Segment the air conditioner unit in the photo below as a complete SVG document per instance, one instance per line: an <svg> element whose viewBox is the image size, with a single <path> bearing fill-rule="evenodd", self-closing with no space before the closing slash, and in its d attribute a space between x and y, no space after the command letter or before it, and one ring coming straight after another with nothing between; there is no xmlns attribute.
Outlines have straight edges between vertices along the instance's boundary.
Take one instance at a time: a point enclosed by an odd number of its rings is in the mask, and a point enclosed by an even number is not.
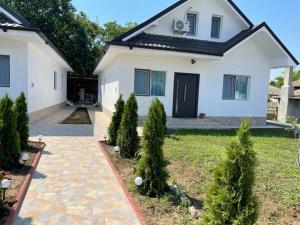
<svg viewBox="0 0 300 225"><path fill-rule="evenodd" d="M174 22L173 28L174 32L175 33L179 34L183 34L189 31L190 22L188 21L175 19Z"/></svg>

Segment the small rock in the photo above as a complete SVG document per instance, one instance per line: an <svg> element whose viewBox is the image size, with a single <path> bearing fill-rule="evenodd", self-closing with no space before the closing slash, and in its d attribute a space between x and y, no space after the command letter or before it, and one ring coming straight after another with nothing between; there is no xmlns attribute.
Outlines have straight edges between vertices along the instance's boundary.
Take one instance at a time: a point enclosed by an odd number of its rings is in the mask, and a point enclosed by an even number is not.
<svg viewBox="0 0 300 225"><path fill-rule="evenodd" d="M192 206L188 208L190 213L192 217L192 218L197 219L199 218L199 211L193 206Z"/></svg>
<svg viewBox="0 0 300 225"><path fill-rule="evenodd" d="M5 174L4 179L12 180L12 175L6 175Z"/></svg>

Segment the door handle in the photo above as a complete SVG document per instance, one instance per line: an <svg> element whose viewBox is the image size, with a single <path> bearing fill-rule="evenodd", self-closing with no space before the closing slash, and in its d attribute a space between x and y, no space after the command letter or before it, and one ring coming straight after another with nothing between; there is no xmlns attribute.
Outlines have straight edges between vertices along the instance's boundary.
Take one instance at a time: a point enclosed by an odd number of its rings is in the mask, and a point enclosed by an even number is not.
<svg viewBox="0 0 300 225"><path fill-rule="evenodd" d="M186 98L187 90L187 85L185 85L184 92L184 102L186 102Z"/></svg>

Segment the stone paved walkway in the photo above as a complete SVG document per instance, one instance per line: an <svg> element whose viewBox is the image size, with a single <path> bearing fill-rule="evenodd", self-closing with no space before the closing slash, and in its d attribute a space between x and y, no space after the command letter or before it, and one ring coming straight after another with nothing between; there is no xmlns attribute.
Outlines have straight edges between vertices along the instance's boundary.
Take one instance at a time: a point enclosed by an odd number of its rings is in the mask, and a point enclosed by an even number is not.
<svg viewBox="0 0 300 225"><path fill-rule="evenodd" d="M75 125L77 126L60 125L56 124L62 116L68 115L71 111L67 109L50 117L31 124L31 131L33 136L40 134L46 135L44 140L47 146L36 171L20 212L14 223L16 225L52 225L90 225L136 225L140 224L119 183L104 156L101 152L97 144L98 137L105 133L108 122L104 115L99 112L94 112L93 122L97 121L98 125ZM91 126L86 129L83 126Z"/></svg>

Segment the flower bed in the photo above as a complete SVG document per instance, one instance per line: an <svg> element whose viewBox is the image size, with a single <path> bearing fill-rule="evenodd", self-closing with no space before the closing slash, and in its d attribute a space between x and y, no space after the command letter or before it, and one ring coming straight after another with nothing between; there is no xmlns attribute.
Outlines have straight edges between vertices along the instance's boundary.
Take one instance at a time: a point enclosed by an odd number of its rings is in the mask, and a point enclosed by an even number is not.
<svg viewBox="0 0 300 225"><path fill-rule="evenodd" d="M30 148L28 152L29 158L25 163L21 163L15 168L9 171L0 171L5 174L6 174L5 178L11 180L11 185L6 191L5 196L4 207L0 209L0 224L12 224L13 219L15 214L20 208L20 207L30 183L32 175L36 168L45 145L44 143L36 142L29 142Z"/></svg>

